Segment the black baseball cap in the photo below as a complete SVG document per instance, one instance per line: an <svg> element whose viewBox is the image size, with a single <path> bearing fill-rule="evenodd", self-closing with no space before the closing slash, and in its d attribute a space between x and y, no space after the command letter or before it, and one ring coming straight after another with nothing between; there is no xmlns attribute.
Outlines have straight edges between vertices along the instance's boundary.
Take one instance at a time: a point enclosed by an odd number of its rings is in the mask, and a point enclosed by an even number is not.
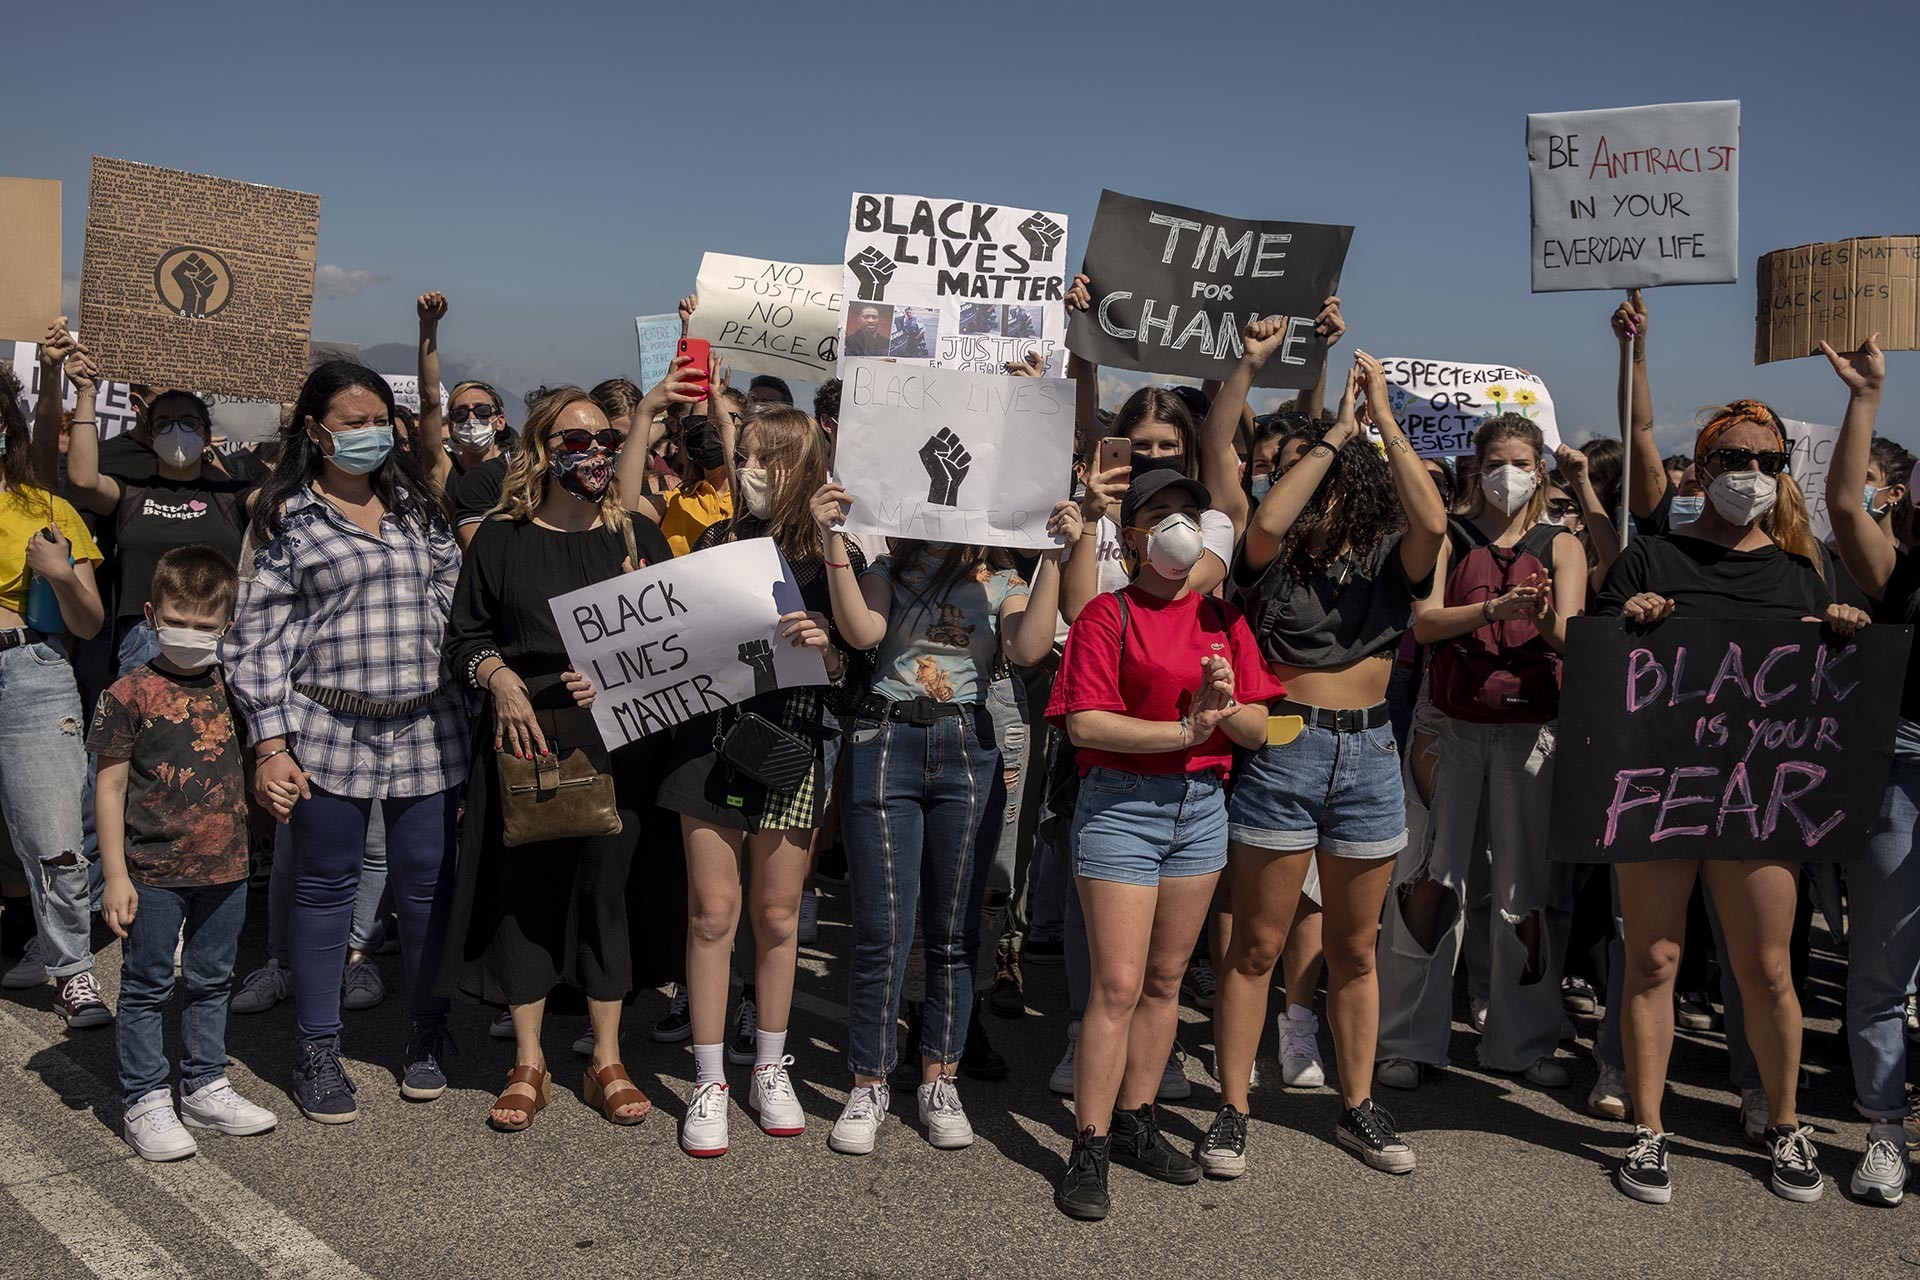
<svg viewBox="0 0 1920 1280"><path fill-rule="evenodd" d="M1132 527L1134 516L1140 507L1157 494L1176 485L1196 500L1203 511L1211 507L1210 491L1200 482L1171 467L1154 467L1143 471L1137 468L1121 505L1121 527Z"/></svg>
<svg viewBox="0 0 1920 1280"><path fill-rule="evenodd" d="M1185 403L1196 424L1205 420L1210 411L1211 401L1200 388L1187 384L1167 384L1164 389L1179 398Z"/></svg>

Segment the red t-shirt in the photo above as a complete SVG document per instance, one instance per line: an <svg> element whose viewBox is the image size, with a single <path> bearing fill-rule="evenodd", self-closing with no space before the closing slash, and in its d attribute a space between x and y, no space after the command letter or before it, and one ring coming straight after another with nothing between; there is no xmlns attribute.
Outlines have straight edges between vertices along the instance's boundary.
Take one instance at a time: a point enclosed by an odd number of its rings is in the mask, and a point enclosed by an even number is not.
<svg viewBox="0 0 1920 1280"><path fill-rule="evenodd" d="M1190 593L1175 601L1165 601L1130 585L1124 590L1129 605L1124 654L1120 645L1121 611L1117 593L1104 593L1089 603L1070 629L1046 714L1055 722L1081 711L1110 711L1149 721L1177 722L1188 710L1202 683L1201 658L1212 655L1227 657L1235 673L1235 697L1242 703L1269 703L1284 696L1283 686L1271 673L1244 618L1236 606ZM1224 778L1231 772L1233 743L1218 729L1207 740L1182 751L1138 754L1082 749L1077 760L1082 775L1095 766L1150 776L1213 770Z"/></svg>

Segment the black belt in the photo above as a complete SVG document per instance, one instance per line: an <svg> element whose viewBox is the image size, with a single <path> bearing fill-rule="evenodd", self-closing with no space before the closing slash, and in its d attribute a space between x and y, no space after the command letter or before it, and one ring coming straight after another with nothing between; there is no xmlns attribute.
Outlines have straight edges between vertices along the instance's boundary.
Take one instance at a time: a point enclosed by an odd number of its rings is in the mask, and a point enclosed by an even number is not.
<svg viewBox="0 0 1920 1280"><path fill-rule="evenodd" d="M1337 710L1310 706L1283 699L1271 705L1270 715L1300 715L1309 725L1339 732L1353 732L1381 727L1390 723L1390 709L1385 700L1365 709Z"/></svg>
<svg viewBox="0 0 1920 1280"><path fill-rule="evenodd" d="M293 686L297 693L320 705L338 713L368 718L395 718L415 713L431 705L446 691L442 688L404 699L392 700L373 699L349 692L302 684Z"/></svg>
<svg viewBox="0 0 1920 1280"><path fill-rule="evenodd" d="M19 647L45 642L50 638L44 633L31 628L15 628L0 631L0 652Z"/></svg>
<svg viewBox="0 0 1920 1280"><path fill-rule="evenodd" d="M976 705L970 703L942 702L926 697L918 697L908 700L894 701L875 694L869 694L862 698L856 706L856 716L885 719L893 722L927 726L940 719L967 714Z"/></svg>

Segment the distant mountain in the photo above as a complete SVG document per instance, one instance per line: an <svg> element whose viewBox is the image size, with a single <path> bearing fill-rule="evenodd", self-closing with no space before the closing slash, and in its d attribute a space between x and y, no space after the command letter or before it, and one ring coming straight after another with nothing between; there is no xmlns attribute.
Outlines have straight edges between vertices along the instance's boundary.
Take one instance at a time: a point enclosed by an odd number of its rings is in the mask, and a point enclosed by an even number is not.
<svg viewBox="0 0 1920 1280"><path fill-rule="evenodd" d="M491 360L465 360L455 353L443 352L441 359L441 381L450 388L461 381L474 379L488 382L500 392L509 409L509 416L516 421L526 388ZM361 363L382 374L411 375L417 372L418 354L414 344L382 343L359 348L359 358Z"/></svg>

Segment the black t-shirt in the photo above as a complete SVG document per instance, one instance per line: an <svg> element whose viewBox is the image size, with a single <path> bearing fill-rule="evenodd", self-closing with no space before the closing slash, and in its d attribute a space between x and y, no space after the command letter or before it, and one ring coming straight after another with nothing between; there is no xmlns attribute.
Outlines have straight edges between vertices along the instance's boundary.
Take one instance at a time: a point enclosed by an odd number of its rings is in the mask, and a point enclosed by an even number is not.
<svg viewBox="0 0 1920 1280"><path fill-rule="evenodd" d="M1732 621L1797 621L1807 617L1823 617L1834 596L1817 568L1809 561L1770 545L1755 551L1737 551L1682 533L1636 536L1614 564L1601 589L1593 613L1603 616L1620 616L1625 603L1635 595L1652 592L1675 600L1675 616Z"/></svg>
<svg viewBox="0 0 1920 1280"><path fill-rule="evenodd" d="M1836 601L1865 610L1871 609L1869 601L1840 561L1826 545L1816 543L1818 557L1815 566ZM1636 536L1670 534L1673 528L1671 507L1677 491L1669 484L1649 515L1644 518L1634 517Z"/></svg>
<svg viewBox="0 0 1920 1280"><path fill-rule="evenodd" d="M455 511L455 523L461 527L482 521L498 502L504 485L508 459L503 455L482 462L459 474L450 481Z"/></svg>
<svg viewBox="0 0 1920 1280"><path fill-rule="evenodd" d="M1920 554L1903 550L1896 552L1895 565L1880 601L1871 606L1871 612L1876 622L1904 625L1920 623ZM1903 692L1901 714L1905 720L1920 722L1920 669L1920 644L1909 650L1909 669Z"/></svg>
<svg viewBox="0 0 1920 1280"><path fill-rule="evenodd" d="M247 518L245 499L252 485L202 472L200 480L172 480L156 477L147 483L121 482L121 497L114 513L116 618L140 617L149 598L153 573L161 556L178 547L199 544L211 546L238 564Z"/></svg>
<svg viewBox="0 0 1920 1280"><path fill-rule="evenodd" d="M1300 580L1279 556L1259 571L1246 562L1244 549L1234 558L1234 583L1242 589L1240 604L1267 660L1303 670L1334 669L1368 656L1391 656L1401 636L1413 626L1413 601L1431 592L1433 572L1417 583L1408 579L1399 551L1404 534L1398 532L1381 540L1368 555L1349 554L1309 579Z"/></svg>

